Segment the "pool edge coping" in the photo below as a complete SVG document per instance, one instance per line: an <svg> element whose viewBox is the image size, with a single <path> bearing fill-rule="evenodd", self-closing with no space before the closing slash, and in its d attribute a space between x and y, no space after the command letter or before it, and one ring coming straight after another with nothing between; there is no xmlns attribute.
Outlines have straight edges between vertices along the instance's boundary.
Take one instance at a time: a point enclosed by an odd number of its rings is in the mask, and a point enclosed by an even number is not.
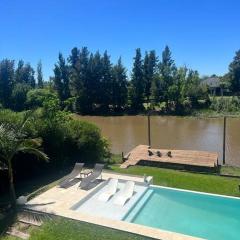
<svg viewBox="0 0 240 240"><path fill-rule="evenodd" d="M183 189L179 188L169 187L160 185L156 185L153 184L149 185L153 187L160 188L169 189L183 192L196 193L194 194L208 195L218 197L227 198L240 200L240 197L232 196L228 195L224 195L212 193L198 191Z"/></svg>

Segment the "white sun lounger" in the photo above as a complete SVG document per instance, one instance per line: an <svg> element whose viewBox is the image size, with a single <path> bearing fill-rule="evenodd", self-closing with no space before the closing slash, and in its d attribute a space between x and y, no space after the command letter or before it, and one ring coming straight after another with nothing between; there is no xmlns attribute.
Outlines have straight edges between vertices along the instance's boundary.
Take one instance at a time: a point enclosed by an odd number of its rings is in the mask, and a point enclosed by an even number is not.
<svg viewBox="0 0 240 240"><path fill-rule="evenodd" d="M110 179L106 187L106 190L102 193L100 194L98 199L101 201L106 202L115 194L117 190L118 180L119 179Z"/></svg>
<svg viewBox="0 0 240 240"><path fill-rule="evenodd" d="M122 206L124 206L124 204L125 204L127 200L131 198L134 192L134 188L135 184L133 181L128 181L125 185L123 189L120 191L118 195L114 201L114 204Z"/></svg>

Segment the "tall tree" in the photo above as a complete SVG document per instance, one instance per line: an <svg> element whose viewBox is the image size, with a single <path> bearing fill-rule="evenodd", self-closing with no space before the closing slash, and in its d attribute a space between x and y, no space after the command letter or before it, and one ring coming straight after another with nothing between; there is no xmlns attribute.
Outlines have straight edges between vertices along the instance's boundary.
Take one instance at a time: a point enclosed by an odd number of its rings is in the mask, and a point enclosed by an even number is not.
<svg viewBox="0 0 240 240"><path fill-rule="evenodd" d="M43 77L42 68L42 64L40 60L37 65L37 76L38 86L39 88L43 88L44 83L43 82Z"/></svg>
<svg viewBox="0 0 240 240"><path fill-rule="evenodd" d="M80 51L76 48L73 49L69 58L70 70L70 81L71 91L73 96L76 97L76 110L79 111L86 113L88 112L91 104L89 102L89 87L90 87L88 83L89 79L89 71L88 67L89 61L89 52L87 48L88 47L83 47Z"/></svg>
<svg viewBox="0 0 240 240"><path fill-rule="evenodd" d="M130 94L131 100L131 105L134 110L138 111L142 109L143 107L144 95L144 91L145 87L143 75L143 65L141 55L141 51L139 47L137 50L136 48L136 54L134 58L134 62L132 71L131 82L131 90Z"/></svg>
<svg viewBox="0 0 240 240"><path fill-rule="evenodd" d="M101 64L102 70L101 72L102 76L100 82L100 95L101 97L100 102L106 111L108 109L110 104L111 104L112 98L111 100L112 94L112 65L110 60L110 56L108 55L107 51L105 51L103 56L101 59Z"/></svg>
<svg viewBox="0 0 240 240"><path fill-rule="evenodd" d="M15 83L27 84L28 85L33 88L35 87L35 78L34 76L35 72L34 70L29 63L25 64L23 60L20 60L18 63L17 70L16 68L15 75Z"/></svg>
<svg viewBox="0 0 240 240"><path fill-rule="evenodd" d="M169 107L169 101L170 95L172 95L173 94L169 92L170 86L174 85L175 83L176 77L176 73L177 69L175 65L173 58L172 60L171 52L168 46L167 45L162 53L162 59L159 65L160 76L161 80L161 86L163 93L163 98L166 103L167 111Z"/></svg>
<svg viewBox="0 0 240 240"><path fill-rule="evenodd" d="M240 50L238 50L235 55L235 56L233 60L230 64L229 67L229 75L231 87L232 92L239 94L240 94Z"/></svg>
<svg viewBox="0 0 240 240"><path fill-rule="evenodd" d="M79 61L79 55L80 53L78 48L76 47L75 47L71 50L71 54L68 59L69 62L73 68L77 68Z"/></svg>
<svg viewBox="0 0 240 240"><path fill-rule="evenodd" d="M144 58L143 72L145 84L145 95L147 98L147 102L149 102L149 100L151 93L151 88L153 83L154 77L154 76L156 73L156 69L157 61L156 54L154 50L153 50L148 53L147 51Z"/></svg>
<svg viewBox="0 0 240 240"><path fill-rule="evenodd" d="M26 105L27 95L28 91L32 90L31 89L31 86L25 83L16 83L13 88L11 96L11 108L15 111L23 111L25 109Z"/></svg>
<svg viewBox="0 0 240 240"><path fill-rule="evenodd" d="M54 87L56 90L61 101L65 101L66 99L70 97L69 82L69 70L65 60L62 54L60 52L59 54L58 61L54 68L54 80L53 78Z"/></svg>
<svg viewBox="0 0 240 240"><path fill-rule="evenodd" d="M80 79L80 66L81 66L79 62L79 56L80 52L78 48L77 49L76 47L71 50L71 53L68 59L69 65L69 70L70 86L73 96L74 96L78 97L82 88L82 83Z"/></svg>
<svg viewBox="0 0 240 240"><path fill-rule="evenodd" d="M127 85L127 79L126 70L123 65L120 57L118 60L118 62L113 68L112 73L113 71L112 92L112 103L118 111L120 108L124 108L127 103L128 92Z"/></svg>
<svg viewBox="0 0 240 240"><path fill-rule="evenodd" d="M153 98L153 103L156 105L160 103L163 97L163 88L160 75L158 74L156 74L153 79L153 81L151 87L151 95Z"/></svg>
<svg viewBox="0 0 240 240"><path fill-rule="evenodd" d="M0 102L3 106L4 107L8 108L11 104L11 100L10 100L12 92L14 81L14 61L6 59L5 59L1 61L0 62Z"/></svg>
<svg viewBox="0 0 240 240"><path fill-rule="evenodd" d="M168 98L172 106L171 105L172 109L171 110L176 112L179 114L183 113L182 112L182 104L184 100L183 87L185 86L187 73L188 69L184 66L185 67L181 67L176 70L176 74L174 76L174 80L173 84L169 86L168 91Z"/></svg>
<svg viewBox="0 0 240 240"><path fill-rule="evenodd" d="M19 60L18 63L17 68L15 72L15 83L23 83L24 79L24 62L23 60Z"/></svg>
<svg viewBox="0 0 240 240"><path fill-rule="evenodd" d="M193 107L197 107L198 103L198 100L201 99L202 96L205 95L203 86L200 83L200 79L198 71L192 70L190 69L188 72L187 80L186 81L187 89L186 96L190 99L192 106Z"/></svg>
<svg viewBox="0 0 240 240"><path fill-rule="evenodd" d="M101 54L100 54L98 50L90 59L88 71L88 78L87 91L89 94L89 99L93 107L93 104L101 104L102 102L102 97L101 95L103 90L101 86L103 73L102 62Z"/></svg>

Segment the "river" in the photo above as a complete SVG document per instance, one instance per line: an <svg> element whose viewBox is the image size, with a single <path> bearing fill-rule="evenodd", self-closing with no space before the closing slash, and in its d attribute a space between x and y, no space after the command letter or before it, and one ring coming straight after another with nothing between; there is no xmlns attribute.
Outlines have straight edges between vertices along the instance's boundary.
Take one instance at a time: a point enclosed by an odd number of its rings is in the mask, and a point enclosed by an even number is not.
<svg viewBox="0 0 240 240"><path fill-rule="evenodd" d="M197 150L216 151L219 155L219 162L222 163L223 129L223 118L204 118L206 119L173 117L151 116L151 145L155 148L186 149ZM123 116L111 117L89 116L79 116L80 119L83 119L96 124L101 128L103 136L110 140L111 150L114 153L126 153L139 144L148 144L147 123L147 116ZM240 166L240 118L227 118L226 139L226 164L234 166Z"/></svg>

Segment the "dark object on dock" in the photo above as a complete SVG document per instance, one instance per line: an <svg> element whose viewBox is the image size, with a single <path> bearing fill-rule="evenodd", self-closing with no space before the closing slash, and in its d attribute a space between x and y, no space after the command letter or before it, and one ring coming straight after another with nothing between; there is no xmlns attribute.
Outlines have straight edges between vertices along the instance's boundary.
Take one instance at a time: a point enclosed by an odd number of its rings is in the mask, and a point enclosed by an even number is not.
<svg viewBox="0 0 240 240"><path fill-rule="evenodd" d="M151 156L153 155L153 152L149 150L148 151L148 155Z"/></svg>
<svg viewBox="0 0 240 240"><path fill-rule="evenodd" d="M158 157L161 157L162 155L163 154L159 151L156 152L156 153Z"/></svg>
<svg viewBox="0 0 240 240"><path fill-rule="evenodd" d="M168 151L167 154L168 157L172 157L172 155L171 151Z"/></svg>

